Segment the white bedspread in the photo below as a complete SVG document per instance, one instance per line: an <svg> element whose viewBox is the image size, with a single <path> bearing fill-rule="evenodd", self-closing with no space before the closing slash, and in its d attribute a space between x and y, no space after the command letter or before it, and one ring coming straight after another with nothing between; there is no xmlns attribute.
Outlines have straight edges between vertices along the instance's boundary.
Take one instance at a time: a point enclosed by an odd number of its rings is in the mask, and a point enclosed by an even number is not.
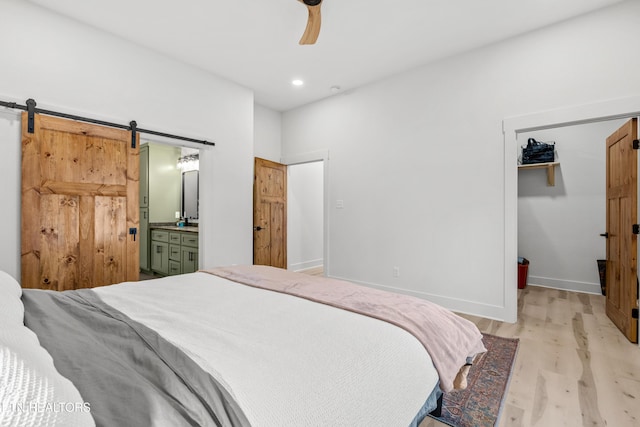
<svg viewBox="0 0 640 427"><path fill-rule="evenodd" d="M245 286L207 273L194 273L144 282L128 283L93 289L104 301L134 319L157 331L188 354L202 367L220 381L237 400L253 426L275 427L294 426L407 427L437 383L437 373L423 346L408 332L382 321L291 296Z"/></svg>

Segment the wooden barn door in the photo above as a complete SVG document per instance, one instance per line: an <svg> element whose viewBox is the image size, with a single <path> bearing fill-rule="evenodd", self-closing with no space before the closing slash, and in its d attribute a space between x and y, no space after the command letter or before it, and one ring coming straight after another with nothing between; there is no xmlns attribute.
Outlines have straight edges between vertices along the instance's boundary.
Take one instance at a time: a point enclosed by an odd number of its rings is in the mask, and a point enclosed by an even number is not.
<svg viewBox="0 0 640 427"><path fill-rule="evenodd" d="M257 265L266 265L283 268L287 268L287 177L287 169L286 165L262 159L256 157L254 165L254 204L253 208L254 224L253 230L254 256L253 263Z"/></svg>
<svg viewBox="0 0 640 427"><path fill-rule="evenodd" d="M34 134L27 131L27 113L22 114L22 226L21 249L21 282L23 287L62 290L100 286L139 279L139 240L135 233L139 226L139 143L131 147L131 133L128 131L36 114Z"/></svg>
<svg viewBox="0 0 640 427"><path fill-rule="evenodd" d="M607 138L606 168L607 230L606 314L630 341L637 342L638 320L633 314L638 309L637 266L637 236L634 224L638 223L637 214L637 151L633 147L633 141L637 139L637 119L632 119Z"/></svg>

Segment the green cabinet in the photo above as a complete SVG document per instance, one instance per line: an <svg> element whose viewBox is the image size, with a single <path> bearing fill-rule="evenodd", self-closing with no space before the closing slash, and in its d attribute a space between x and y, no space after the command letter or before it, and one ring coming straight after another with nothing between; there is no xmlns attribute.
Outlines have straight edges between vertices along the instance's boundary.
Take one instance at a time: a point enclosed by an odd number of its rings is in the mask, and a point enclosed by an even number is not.
<svg viewBox="0 0 640 427"><path fill-rule="evenodd" d="M181 260L182 274L195 272L198 270L198 248L186 247L182 246L181 249Z"/></svg>
<svg viewBox="0 0 640 427"><path fill-rule="evenodd" d="M194 272L198 270L198 233L181 233L181 256L182 274Z"/></svg>
<svg viewBox="0 0 640 427"><path fill-rule="evenodd" d="M157 228L151 229L151 270L162 275L174 275L194 272L198 270L198 232L184 232Z"/></svg>
<svg viewBox="0 0 640 427"><path fill-rule="evenodd" d="M176 232L169 232L169 275L175 275L182 274L181 259L180 233Z"/></svg>
<svg viewBox="0 0 640 427"><path fill-rule="evenodd" d="M169 259L175 261L179 262L181 259L180 249L181 249L180 245L170 244L169 247Z"/></svg>
<svg viewBox="0 0 640 427"><path fill-rule="evenodd" d="M180 243L182 246L186 246L194 248L198 248L198 235L197 233L193 233L189 232L191 233L181 233L181 239Z"/></svg>
<svg viewBox="0 0 640 427"><path fill-rule="evenodd" d="M151 252L150 256L151 262L151 270L162 275L169 275L169 232L164 230L152 229L151 232Z"/></svg>
<svg viewBox="0 0 640 427"><path fill-rule="evenodd" d="M169 257L168 244L163 242L153 241L152 239L151 244L151 270L164 275L168 275L169 271Z"/></svg>
<svg viewBox="0 0 640 427"><path fill-rule="evenodd" d="M181 271L181 263L173 260L169 260L169 276L182 274Z"/></svg>

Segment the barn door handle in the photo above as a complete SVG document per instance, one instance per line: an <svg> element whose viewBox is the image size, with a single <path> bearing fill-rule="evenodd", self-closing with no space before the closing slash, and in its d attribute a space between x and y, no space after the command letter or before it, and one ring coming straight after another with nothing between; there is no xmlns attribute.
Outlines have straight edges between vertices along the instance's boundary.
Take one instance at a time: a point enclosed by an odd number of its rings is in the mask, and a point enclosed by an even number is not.
<svg viewBox="0 0 640 427"><path fill-rule="evenodd" d="M255 231L259 231L263 229L261 226L254 226L253 229Z"/></svg>
<svg viewBox="0 0 640 427"><path fill-rule="evenodd" d="M600 236L607 238L609 237L609 233L607 232L600 234Z"/></svg>

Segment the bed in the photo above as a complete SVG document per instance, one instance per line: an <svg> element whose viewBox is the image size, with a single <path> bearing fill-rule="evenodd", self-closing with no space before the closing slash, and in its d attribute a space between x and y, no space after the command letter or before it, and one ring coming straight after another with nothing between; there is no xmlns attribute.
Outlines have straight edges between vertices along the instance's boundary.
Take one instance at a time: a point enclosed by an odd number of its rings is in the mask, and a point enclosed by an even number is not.
<svg viewBox="0 0 640 427"><path fill-rule="evenodd" d="M22 289L12 277L0 271L0 425L119 426L417 426L427 414L436 408L436 399L459 383L471 359L485 351L479 330L470 322L428 301L335 280L261 266L234 266L165 278L64 292Z"/></svg>

